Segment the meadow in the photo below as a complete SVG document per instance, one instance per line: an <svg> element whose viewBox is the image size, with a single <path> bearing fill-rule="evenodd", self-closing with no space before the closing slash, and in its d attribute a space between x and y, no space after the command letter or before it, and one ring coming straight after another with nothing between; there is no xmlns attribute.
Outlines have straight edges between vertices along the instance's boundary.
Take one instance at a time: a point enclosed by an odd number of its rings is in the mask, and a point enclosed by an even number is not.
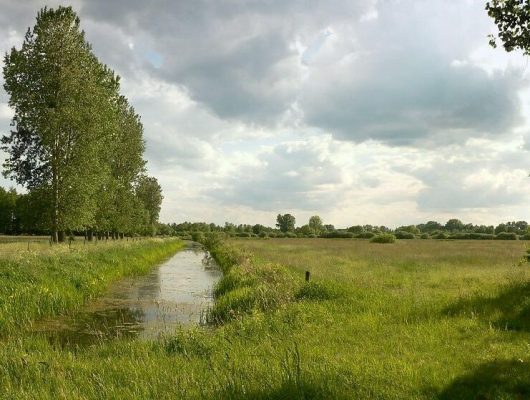
<svg viewBox="0 0 530 400"><path fill-rule="evenodd" d="M214 240L208 243L225 274L215 289L216 302L210 314L210 326L179 330L156 341L117 340L86 347L59 347L38 336L25 334L23 324L19 331L4 329L0 351L0 396L4 398L74 398L93 399L116 398L143 398L356 399L517 399L530 398L530 265L523 260L526 244L522 241L460 241L400 240L391 244L379 244L361 240L327 239L243 239L221 244ZM26 256L21 256L16 267L8 268L0 257L0 275L5 283L17 276ZM0 304L5 304L11 292L2 291L0 295ZM49 275L53 268L32 274L31 283L41 274ZM65 250L63 255L55 255L59 261L73 257ZM43 279L40 285L45 287L56 281ZM99 259L101 265L110 263L111 257ZM311 271L310 282L304 281L305 271ZM129 243L132 260L136 247ZM5 270L13 274L7 280Z"/></svg>

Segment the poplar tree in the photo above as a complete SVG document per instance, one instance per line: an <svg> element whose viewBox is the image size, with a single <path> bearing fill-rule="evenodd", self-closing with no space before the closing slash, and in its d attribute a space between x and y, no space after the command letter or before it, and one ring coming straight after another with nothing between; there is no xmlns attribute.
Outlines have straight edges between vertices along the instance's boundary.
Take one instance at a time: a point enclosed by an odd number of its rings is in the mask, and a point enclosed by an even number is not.
<svg viewBox="0 0 530 400"><path fill-rule="evenodd" d="M140 176L136 188L136 196L140 201L147 213L147 229L153 232L156 230L156 226L158 222L159 215L163 198L161 188L156 178L145 176Z"/></svg>
<svg viewBox="0 0 530 400"><path fill-rule="evenodd" d="M78 229L93 224L96 210L95 192L107 175L100 154L107 141L109 120L112 114L111 103L118 87L113 75L99 63L80 28L80 20L70 6L53 9L44 7L38 14L35 26L27 31L21 49L13 48L4 58L4 87L10 97L9 104L14 110L13 131L2 139L3 149L8 154L4 174L30 189L37 189L48 198L50 206L52 240L59 241L64 237L60 233L68 229Z"/></svg>

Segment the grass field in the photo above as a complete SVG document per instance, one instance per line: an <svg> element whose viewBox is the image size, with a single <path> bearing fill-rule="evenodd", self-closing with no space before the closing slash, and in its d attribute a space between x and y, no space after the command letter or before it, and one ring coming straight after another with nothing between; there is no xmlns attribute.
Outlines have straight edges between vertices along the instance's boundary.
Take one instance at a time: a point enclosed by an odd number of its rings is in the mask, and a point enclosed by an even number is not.
<svg viewBox="0 0 530 400"><path fill-rule="evenodd" d="M279 240L235 240L214 250L226 273L216 289L216 303L211 315L213 328L180 330L155 342L116 341L85 348L55 348L43 338L12 333L4 337L0 352L0 395L4 398L124 398L171 398L382 399L530 399L530 264L521 262L526 243L515 241L455 241L405 240L390 244L378 244L357 240L299 239ZM305 270L311 271L311 282L304 282Z"/></svg>

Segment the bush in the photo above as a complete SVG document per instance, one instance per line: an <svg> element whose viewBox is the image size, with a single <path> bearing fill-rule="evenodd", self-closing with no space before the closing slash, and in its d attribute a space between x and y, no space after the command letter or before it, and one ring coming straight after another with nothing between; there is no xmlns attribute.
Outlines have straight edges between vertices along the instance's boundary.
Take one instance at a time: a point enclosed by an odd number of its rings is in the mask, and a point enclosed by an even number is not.
<svg viewBox="0 0 530 400"><path fill-rule="evenodd" d="M495 235L482 233L471 232L469 233L456 233L450 236L451 239L464 240L491 240L495 239Z"/></svg>
<svg viewBox="0 0 530 400"><path fill-rule="evenodd" d="M193 232L191 236L193 241L197 242L202 243L205 241L205 236L203 232Z"/></svg>
<svg viewBox="0 0 530 400"><path fill-rule="evenodd" d="M517 234L513 232L501 232L496 235L495 239L500 240L517 240L518 238Z"/></svg>
<svg viewBox="0 0 530 400"><path fill-rule="evenodd" d="M523 240L530 240L530 233L526 233L526 234L520 236L520 239Z"/></svg>
<svg viewBox="0 0 530 400"><path fill-rule="evenodd" d="M394 243L396 239L396 237L392 234L386 233L382 233L371 238L370 241L370 242L377 243Z"/></svg>
<svg viewBox="0 0 530 400"><path fill-rule="evenodd" d="M262 231L262 232L259 233L259 237L262 238L266 238L268 237L267 233Z"/></svg>
<svg viewBox="0 0 530 400"><path fill-rule="evenodd" d="M370 239L374 237L376 235L372 232L362 232L356 235L355 234L355 238L366 239Z"/></svg>
<svg viewBox="0 0 530 400"><path fill-rule="evenodd" d="M238 232L236 235L236 237L248 238L251 237L251 234L247 232Z"/></svg>
<svg viewBox="0 0 530 400"><path fill-rule="evenodd" d="M420 237L420 239L430 239L430 235L427 233L422 233Z"/></svg>
<svg viewBox="0 0 530 400"><path fill-rule="evenodd" d="M395 237L398 239L414 239L415 237L415 235L413 233L399 230L395 232Z"/></svg>
<svg viewBox="0 0 530 400"><path fill-rule="evenodd" d="M430 236L434 239L447 239L448 237L448 235L443 232L439 232L437 233L432 236Z"/></svg>
<svg viewBox="0 0 530 400"><path fill-rule="evenodd" d="M323 238L353 238L353 233L345 231L333 231L329 232L326 232L321 234L320 237Z"/></svg>

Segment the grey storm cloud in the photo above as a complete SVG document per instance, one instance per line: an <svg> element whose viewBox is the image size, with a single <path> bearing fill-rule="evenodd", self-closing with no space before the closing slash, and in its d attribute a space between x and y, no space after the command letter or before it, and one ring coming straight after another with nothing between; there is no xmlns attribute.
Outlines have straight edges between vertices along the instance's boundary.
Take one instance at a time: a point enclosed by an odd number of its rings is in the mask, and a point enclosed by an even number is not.
<svg viewBox="0 0 530 400"><path fill-rule="evenodd" d="M356 30L357 39L334 64L315 69L300 96L300 106L308 123L333 133L336 138L358 142L370 139L378 140L390 145L435 145L465 142L470 137L496 136L511 132L513 128L522 122L521 107L518 90L527 86L522 70L512 69L490 73L465 59L475 48L486 45L486 36L490 27L485 19L472 26L475 30L470 32L470 21L476 18L476 8L461 3L404 1L388 3L379 8L378 20L363 25Z"/></svg>
<svg viewBox="0 0 530 400"><path fill-rule="evenodd" d="M127 76L134 76L134 70L144 70L156 78L184 87L192 99L221 118L255 125L276 126L293 106L299 107L304 124L322 129L339 139L357 142L373 139L392 145L426 145L463 142L470 137L498 135L509 132L522 121L518 90L526 85L521 71L515 69L489 74L476 65L454 62L465 57L476 46L486 42L489 27L483 22L473 26L480 34L471 34L469 21L476 17L476 7L442 1L422 2L407 0L394 2L348 1L187 1L92 0L79 2L79 9L88 37L104 60ZM12 24L18 19L27 23L28 16L35 13L33 1L18 6L13 2L4 2ZM361 16L376 9L378 18L363 22Z"/></svg>
<svg viewBox="0 0 530 400"><path fill-rule="evenodd" d="M349 19L355 22L373 1L266 1L244 1L228 2L206 1L158 1L155 6L149 2L131 1L95 1L83 3L82 13L92 19L118 26L133 37L140 37L152 47L160 61L159 65L154 65L150 72L163 79L185 85L193 99L199 102L223 118L237 119L254 124L274 125L296 100L301 82L300 75L301 60L294 45L297 39L312 35L332 23Z"/></svg>

